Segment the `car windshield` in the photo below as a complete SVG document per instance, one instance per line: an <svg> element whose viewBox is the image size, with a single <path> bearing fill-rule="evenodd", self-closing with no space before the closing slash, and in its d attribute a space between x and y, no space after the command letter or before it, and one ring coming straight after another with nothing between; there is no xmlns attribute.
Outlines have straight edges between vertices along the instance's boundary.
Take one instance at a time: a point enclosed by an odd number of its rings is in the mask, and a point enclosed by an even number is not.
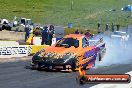
<svg viewBox="0 0 132 88"><path fill-rule="evenodd" d="M79 40L71 38L64 38L60 40L56 45L56 47L63 47L63 46L68 48L69 47L73 46L77 48L78 46L79 48Z"/></svg>
<svg viewBox="0 0 132 88"><path fill-rule="evenodd" d="M27 20L27 24L31 24L32 23L31 20Z"/></svg>

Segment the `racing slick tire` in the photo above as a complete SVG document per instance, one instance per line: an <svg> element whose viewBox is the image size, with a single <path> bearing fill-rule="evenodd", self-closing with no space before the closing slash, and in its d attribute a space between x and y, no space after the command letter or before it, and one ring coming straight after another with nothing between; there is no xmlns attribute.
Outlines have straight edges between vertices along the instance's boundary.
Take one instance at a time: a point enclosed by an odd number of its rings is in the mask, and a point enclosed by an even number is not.
<svg viewBox="0 0 132 88"><path fill-rule="evenodd" d="M101 59L101 54L99 53L97 53L96 59L93 67L99 66L98 65L100 61L101 63L102 57Z"/></svg>
<svg viewBox="0 0 132 88"><path fill-rule="evenodd" d="M75 59L71 61L71 63L66 65L65 67L66 71L72 72L76 72L77 70L76 71L77 65L76 64L77 62Z"/></svg>
<svg viewBox="0 0 132 88"><path fill-rule="evenodd" d="M97 60L102 61L102 58L100 52L99 55L99 59Z"/></svg>
<svg viewBox="0 0 132 88"><path fill-rule="evenodd" d="M101 53L97 53L96 60L97 61L102 61Z"/></svg>
<svg viewBox="0 0 132 88"><path fill-rule="evenodd" d="M101 59L105 56L106 52L106 48L102 50L101 53Z"/></svg>
<svg viewBox="0 0 132 88"><path fill-rule="evenodd" d="M66 71L71 72L74 70L72 66L73 65L67 65L65 66L66 70Z"/></svg>

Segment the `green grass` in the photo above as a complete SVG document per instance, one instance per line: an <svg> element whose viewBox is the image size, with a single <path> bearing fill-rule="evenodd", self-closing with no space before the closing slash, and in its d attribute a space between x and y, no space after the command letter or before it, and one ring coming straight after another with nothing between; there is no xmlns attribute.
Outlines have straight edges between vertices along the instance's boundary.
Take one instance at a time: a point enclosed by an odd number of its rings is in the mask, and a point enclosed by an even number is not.
<svg viewBox="0 0 132 88"><path fill-rule="evenodd" d="M108 19L108 22L110 26L112 22L115 24L120 24L121 26L125 26L129 24L132 24L132 18L126 18L132 14L129 12L124 12L120 11L121 8L126 5L131 4L132 6L132 1L130 0L72 0L74 1L73 10L71 10L71 0L0 0L0 18L6 18L12 20L14 16L21 17L31 18L35 23L50 24L60 25L67 26L68 21L69 22L72 22L74 27L84 28L89 29L97 29L97 23L100 18L101 24L102 24L101 29L104 30L104 27ZM113 11L108 11L111 9L116 9L116 11L112 12Z"/></svg>

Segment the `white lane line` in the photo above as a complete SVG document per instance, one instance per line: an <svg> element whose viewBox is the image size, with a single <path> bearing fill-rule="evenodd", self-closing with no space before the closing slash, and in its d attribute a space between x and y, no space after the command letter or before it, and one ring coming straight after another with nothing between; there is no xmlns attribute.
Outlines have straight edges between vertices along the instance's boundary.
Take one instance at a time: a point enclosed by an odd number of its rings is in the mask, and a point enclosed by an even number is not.
<svg viewBox="0 0 132 88"><path fill-rule="evenodd" d="M100 84L90 87L91 88L132 88L132 82L131 82L127 84ZM132 71L128 72L125 74L130 74L131 75L131 79L132 79Z"/></svg>

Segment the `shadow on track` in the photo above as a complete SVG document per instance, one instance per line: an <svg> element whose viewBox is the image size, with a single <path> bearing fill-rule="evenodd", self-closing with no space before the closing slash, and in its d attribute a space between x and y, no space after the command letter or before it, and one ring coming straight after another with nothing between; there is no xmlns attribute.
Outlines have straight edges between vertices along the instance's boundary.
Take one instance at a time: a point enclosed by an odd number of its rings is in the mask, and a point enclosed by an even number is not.
<svg viewBox="0 0 132 88"><path fill-rule="evenodd" d="M70 73L72 72L64 71L56 70L44 69L38 69L34 68L31 66L26 66L24 67L25 69L36 70L40 72L55 72L66 73Z"/></svg>

